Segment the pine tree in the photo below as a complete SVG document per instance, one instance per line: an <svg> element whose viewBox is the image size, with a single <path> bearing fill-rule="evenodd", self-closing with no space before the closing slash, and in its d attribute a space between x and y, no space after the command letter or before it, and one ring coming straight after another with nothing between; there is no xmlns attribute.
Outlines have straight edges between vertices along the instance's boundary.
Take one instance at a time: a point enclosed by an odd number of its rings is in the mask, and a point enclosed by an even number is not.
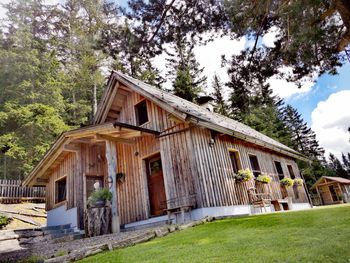
<svg viewBox="0 0 350 263"><path fill-rule="evenodd" d="M207 77L202 75L204 68L200 68L200 66L196 59L193 51L194 45L188 42L185 37L181 37L181 32L179 32L178 38L174 47L174 53L168 53L171 58L167 59L168 63L167 65L169 69L167 76L173 79L173 93L178 96L192 102L196 102L196 100L201 92L203 92L206 84Z"/></svg>
<svg viewBox="0 0 350 263"><path fill-rule="evenodd" d="M328 164L329 168L335 171L336 176L350 179L350 177L346 170L344 168L341 162L340 161L334 154L330 153L329 156L329 160Z"/></svg>
<svg viewBox="0 0 350 263"><path fill-rule="evenodd" d="M69 128L64 122L60 115L64 112L64 100L61 94L62 76L59 63L55 53L49 49L51 40L50 31L56 18L52 7L44 5L38 0L12 2L5 6L8 11L5 23L1 25L5 33L0 44L0 120L0 158L2 162L0 171L1 177L20 179L31 170L33 166L44 154L57 135Z"/></svg>
<svg viewBox="0 0 350 263"><path fill-rule="evenodd" d="M213 90L214 90L211 95L214 99L215 106L214 107L214 112L218 113L224 116L229 116L229 110L223 95L223 85L220 80L219 76L215 73L213 77L212 86Z"/></svg>
<svg viewBox="0 0 350 263"><path fill-rule="evenodd" d="M350 177L350 153L344 154L343 152L342 155L343 166L347 173L348 177L349 179Z"/></svg>
<svg viewBox="0 0 350 263"><path fill-rule="evenodd" d="M293 148L309 157L322 160L324 153L324 148L320 147L315 134L307 125L302 118L300 113L298 113L296 109L289 105L283 108L283 121L288 128L291 132L292 136L292 146Z"/></svg>

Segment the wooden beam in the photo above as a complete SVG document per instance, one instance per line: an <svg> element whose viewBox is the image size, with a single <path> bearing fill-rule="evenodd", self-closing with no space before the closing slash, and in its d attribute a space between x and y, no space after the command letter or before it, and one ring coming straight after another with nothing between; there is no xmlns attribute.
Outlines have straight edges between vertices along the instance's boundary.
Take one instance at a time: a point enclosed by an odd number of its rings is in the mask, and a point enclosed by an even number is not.
<svg viewBox="0 0 350 263"><path fill-rule="evenodd" d="M36 181L38 183L45 183L45 184L49 183L49 180L47 179L41 178L37 178Z"/></svg>
<svg viewBox="0 0 350 263"><path fill-rule="evenodd" d="M80 147L76 145L64 145L63 147L63 151L70 152L76 152L80 151Z"/></svg>
<svg viewBox="0 0 350 263"><path fill-rule="evenodd" d="M118 208L117 190L116 177L117 159L117 155L116 146L114 142L107 140L106 141L106 149L107 171L109 187L109 189L112 194L111 206L112 210L112 232L115 233L119 233L120 231L120 222Z"/></svg>
<svg viewBox="0 0 350 263"><path fill-rule="evenodd" d="M117 143L130 144L135 144L135 142L131 140L117 137L113 137L109 135L103 134L96 134L96 139L99 140L106 140Z"/></svg>

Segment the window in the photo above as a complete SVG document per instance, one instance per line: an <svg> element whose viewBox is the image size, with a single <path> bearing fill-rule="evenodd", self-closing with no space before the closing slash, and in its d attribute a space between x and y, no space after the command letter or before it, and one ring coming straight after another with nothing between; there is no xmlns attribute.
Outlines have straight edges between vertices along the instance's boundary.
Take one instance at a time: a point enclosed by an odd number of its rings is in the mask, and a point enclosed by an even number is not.
<svg viewBox="0 0 350 263"><path fill-rule="evenodd" d="M276 161L274 161L275 166L278 176L280 180L284 178L284 175L282 167L280 162Z"/></svg>
<svg viewBox="0 0 350 263"><path fill-rule="evenodd" d="M55 189L56 194L55 203L59 203L66 200L66 181L67 181L65 176L64 178L60 179L55 182Z"/></svg>
<svg viewBox="0 0 350 263"><path fill-rule="evenodd" d="M291 165L287 165L287 166L291 179L295 179L295 175L293 169Z"/></svg>
<svg viewBox="0 0 350 263"><path fill-rule="evenodd" d="M258 177L261 173L260 167L258 161L257 156L253 155L249 155L249 158L252 170L255 177Z"/></svg>
<svg viewBox="0 0 350 263"><path fill-rule="evenodd" d="M229 153L230 155L230 159L232 164L233 170L234 173L237 174L238 170L242 169L241 168L240 158L239 155L238 151L231 151Z"/></svg>
<svg viewBox="0 0 350 263"><path fill-rule="evenodd" d="M136 121L138 126L139 126L149 121L148 120L147 105L146 100L144 100L142 101L136 105L135 106Z"/></svg>
<svg viewBox="0 0 350 263"><path fill-rule="evenodd" d="M86 198L88 198L94 190L94 185L95 183L99 183L99 187L102 188L104 187L103 176L86 176Z"/></svg>

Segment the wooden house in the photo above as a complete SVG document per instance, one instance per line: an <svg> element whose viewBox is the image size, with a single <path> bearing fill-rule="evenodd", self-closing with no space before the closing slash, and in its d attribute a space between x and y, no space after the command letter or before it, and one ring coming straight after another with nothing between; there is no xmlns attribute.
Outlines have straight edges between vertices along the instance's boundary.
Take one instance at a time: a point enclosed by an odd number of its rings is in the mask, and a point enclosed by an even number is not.
<svg viewBox="0 0 350 263"><path fill-rule="evenodd" d="M126 228L144 224L159 222L166 219L166 211L175 212L184 207L189 208L185 215L194 219L210 216L220 216L252 213L247 190L255 186L259 192L268 192L275 201L288 197L290 201L289 209L298 209L310 207L307 194L304 187L282 189L278 180L284 177L297 178L301 176L295 160L304 158L301 154L241 123L210 111L204 107L187 101L169 93L117 72L113 72L99 106L93 125L67 132L61 135L26 179L24 185L47 185L46 207L48 214L48 225L71 223L81 229L84 228L83 215L87 205L87 199L92 190L94 182L99 181L101 185L110 187L115 193L112 203L114 219ZM272 177L272 182L266 186L252 180L245 182L237 182L234 178L235 173L242 168L250 168L256 176L264 172Z"/></svg>
<svg viewBox="0 0 350 263"><path fill-rule="evenodd" d="M315 189L320 198L323 205L337 204L345 202L350 202L350 180L340 177L336 177L322 176L312 187L311 189Z"/></svg>

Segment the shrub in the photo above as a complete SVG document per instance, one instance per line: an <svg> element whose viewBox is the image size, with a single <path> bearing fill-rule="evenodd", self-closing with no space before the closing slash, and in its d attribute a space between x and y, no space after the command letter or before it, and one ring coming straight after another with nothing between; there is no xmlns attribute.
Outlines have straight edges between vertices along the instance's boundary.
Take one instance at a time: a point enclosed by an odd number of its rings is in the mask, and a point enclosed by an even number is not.
<svg viewBox="0 0 350 263"><path fill-rule="evenodd" d="M270 176L266 174L263 174L259 175L256 179L256 181L267 184L271 182L272 180L271 176Z"/></svg>
<svg viewBox="0 0 350 263"><path fill-rule="evenodd" d="M10 223L10 218L8 218L4 216L0 216L0 229L1 229L6 226L6 225Z"/></svg>
<svg viewBox="0 0 350 263"><path fill-rule="evenodd" d="M280 179L281 186L282 185L286 187L288 187L293 186L294 182L294 180L290 178L285 177L285 179L284 177L281 181Z"/></svg>
<svg viewBox="0 0 350 263"><path fill-rule="evenodd" d="M294 184L298 186L302 186L304 181L302 181L304 180L300 178L296 178L295 180L294 178Z"/></svg>
<svg viewBox="0 0 350 263"><path fill-rule="evenodd" d="M243 170L239 170L235 176L235 179L240 182L244 181L248 181L252 179L253 178L253 174L249 169L245 169Z"/></svg>
<svg viewBox="0 0 350 263"><path fill-rule="evenodd" d="M88 199L88 203L89 205L93 205L96 201L111 201L112 197L112 193L107 189L106 188L102 188L95 191L90 195Z"/></svg>

